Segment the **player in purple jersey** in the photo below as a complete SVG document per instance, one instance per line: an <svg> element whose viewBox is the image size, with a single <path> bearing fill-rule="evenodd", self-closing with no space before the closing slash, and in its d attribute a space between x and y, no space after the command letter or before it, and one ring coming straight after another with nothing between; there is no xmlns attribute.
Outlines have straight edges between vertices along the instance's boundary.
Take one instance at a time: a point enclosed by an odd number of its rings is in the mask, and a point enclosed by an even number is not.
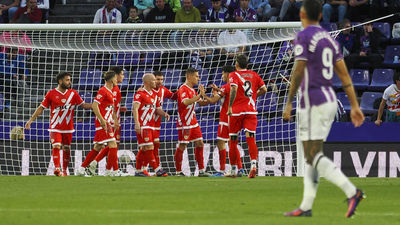
<svg viewBox="0 0 400 225"><path fill-rule="evenodd" d="M306 163L304 173L304 187L303 200L299 208L285 214L287 216L311 216L311 210L314 199L316 195L319 177L321 175L334 184L343 190L348 198L348 209L345 217L351 217L354 213L359 202L364 198L364 194L361 190L357 189L334 163L329 159L323 155L322 146L327 137L337 109L336 95L332 88L331 80L335 71L342 82L343 88L348 96L351 106L351 119L355 127L361 126L364 120L364 116L357 102L354 89L337 42L322 28L317 23L322 18L321 10L322 6L319 0L305 0L300 11L300 17L304 30L298 33L294 42L295 63L292 74L291 83L288 99L283 116L284 120L290 120L293 99L300 85L300 105L298 121L299 127L299 137L303 144L304 152Z"/></svg>

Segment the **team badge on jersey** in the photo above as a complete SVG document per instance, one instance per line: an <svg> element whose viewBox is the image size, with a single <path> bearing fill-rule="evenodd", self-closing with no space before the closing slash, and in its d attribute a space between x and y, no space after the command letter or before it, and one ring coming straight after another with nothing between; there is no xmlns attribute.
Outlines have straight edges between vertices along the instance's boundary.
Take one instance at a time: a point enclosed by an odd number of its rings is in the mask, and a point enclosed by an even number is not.
<svg viewBox="0 0 400 225"><path fill-rule="evenodd" d="M187 130L184 130L184 139L188 139L190 134L190 130L189 129L185 129Z"/></svg>
<svg viewBox="0 0 400 225"><path fill-rule="evenodd" d="M139 99L140 98L140 94L137 94L136 97L136 99Z"/></svg>
<svg viewBox="0 0 400 225"><path fill-rule="evenodd" d="M117 94L116 90L115 92L114 90L113 95L116 96Z"/></svg>
<svg viewBox="0 0 400 225"><path fill-rule="evenodd" d="M303 52L303 47L300 45L296 45L294 51L295 49L295 55L298 56L302 54Z"/></svg>
<svg viewBox="0 0 400 225"><path fill-rule="evenodd" d="M61 102L64 103L66 102L66 99L62 99Z"/></svg>

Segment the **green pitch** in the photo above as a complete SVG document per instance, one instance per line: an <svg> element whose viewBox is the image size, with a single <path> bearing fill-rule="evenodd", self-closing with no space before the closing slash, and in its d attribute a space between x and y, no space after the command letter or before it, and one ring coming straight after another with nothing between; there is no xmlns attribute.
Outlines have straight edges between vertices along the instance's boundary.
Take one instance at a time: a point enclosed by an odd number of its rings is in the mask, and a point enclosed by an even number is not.
<svg viewBox="0 0 400 225"><path fill-rule="evenodd" d="M273 225L282 224L292 225L297 224L360 224L387 225L400 224L400 178L386 179L371 178L363 179L351 179L355 184L366 192L367 198L361 203L353 220L344 218L347 207L344 194L338 189L321 178L318 194L313 210L313 218L286 218L282 216L284 212L295 209L300 203L302 194L302 178L284 177L259 177L255 179L241 178L199 178L195 177L187 178L174 177L160 178L147 178L125 177L120 178L98 177L85 178L81 177L47 177L43 176L15 177L0 176L0 223L5 225L18 224L28 225L32 224L45 225L70 225L83 224L88 225L137 224L174 225L205 224L209 225L234 224L248 225L263 224L269 224Z"/></svg>

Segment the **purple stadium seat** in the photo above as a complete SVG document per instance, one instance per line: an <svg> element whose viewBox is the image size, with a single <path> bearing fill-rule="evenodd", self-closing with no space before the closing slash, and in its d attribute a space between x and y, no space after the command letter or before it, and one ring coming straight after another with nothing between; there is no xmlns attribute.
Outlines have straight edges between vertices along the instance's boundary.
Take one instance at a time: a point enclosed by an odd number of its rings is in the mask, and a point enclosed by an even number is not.
<svg viewBox="0 0 400 225"><path fill-rule="evenodd" d="M364 92L361 98L360 109L366 114L372 114L377 112L378 110L373 108L374 103L377 98L382 98L382 96L383 94L379 92Z"/></svg>
<svg viewBox="0 0 400 225"><path fill-rule="evenodd" d="M393 45L391 46L387 46L385 51L384 64L390 67L396 68L400 68L400 63L393 63L395 55L400 57L400 45Z"/></svg>
<svg viewBox="0 0 400 225"><path fill-rule="evenodd" d="M126 107L128 111L132 111L133 107L133 103L134 93L132 92L128 92L125 99L125 107Z"/></svg>
<svg viewBox="0 0 400 225"><path fill-rule="evenodd" d="M199 84L203 84L205 87L209 82L209 71L206 69L202 69L198 70L198 72L200 77L200 81Z"/></svg>
<svg viewBox="0 0 400 225"><path fill-rule="evenodd" d="M211 0L193 0L193 6L196 7L197 7L202 4L206 6L207 10L208 9L212 8Z"/></svg>
<svg viewBox="0 0 400 225"><path fill-rule="evenodd" d="M132 81L131 82L130 89L135 88L142 85L142 78L145 73L152 73L153 71L149 69L136 69L138 70L134 70L131 74L131 77L130 77Z"/></svg>
<svg viewBox="0 0 400 225"><path fill-rule="evenodd" d="M87 89L100 88L100 87L102 84L102 73L100 70L94 69L85 69L81 71L79 78L78 89Z"/></svg>
<svg viewBox="0 0 400 225"><path fill-rule="evenodd" d="M337 97L341 102L345 111L347 112L350 111L351 107L347 94L344 92L340 92L336 93Z"/></svg>
<svg viewBox="0 0 400 225"><path fill-rule="evenodd" d="M265 95L261 96L257 99L257 111L260 113L271 113L276 111L278 103L278 96L273 92L267 92Z"/></svg>
<svg viewBox="0 0 400 225"><path fill-rule="evenodd" d="M111 52L91 52L89 59L89 65L96 65L100 66L105 65L114 65L116 62L116 54Z"/></svg>
<svg viewBox="0 0 400 225"><path fill-rule="evenodd" d="M384 41L386 41L390 39L391 35L391 31L390 24L388 23L379 22L375 22L374 24L373 22L373 27L376 28L378 28L382 33L385 37Z"/></svg>
<svg viewBox="0 0 400 225"><path fill-rule="evenodd" d="M340 79L336 73L335 72L331 80L333 88L335 89L339 89L342 88L342 83Z"/></svg>
<svg viewBox="0 0 400 225"><path fill-rule="evenodd" d="M148 65L153 65L160 61L161 53L159 52L146 52L144 53L143 54L143 59L145 64Z"/></svg>
<svg viewBox="0 0 400 225"><path fill-rule="evenodd" d="M169 114L173 114L174 111L178 112L177 111L177 102L173 100L167 99L165 99L164 102L163 107L162 107L164 111L168 112Z"/></svg>
<svg viewBox="0 0 400 225"><path fill-rule="evenodd" d="M182 83L181 79L183 71L179 70L167 69L162 70L162 71L164 79L164 86L168 88L170 88L177 89Z"/></svg>
<svg viewBox="0 0 400 225"><path fill-rule="evenodd" d="M91 92L81 92L79 93L81 98L87 103L91 103L93 100L93 93Z"/></svg>
<svg viewBox="0 0 400 225"><path fill-rule="evenodd" d="M369 85L369 71L367 70L356 69L352 69L351 71L350 69L350 76L353 82L354 87L359 90L364 89L366 89Z"/></svg>
<svg viewBox="0 0 400 225"><path fill-rule="evenodd" d="M320 26L329 32L332 31L338 30L337 24L336 23L324 22L320 22Z"/></svg>
<svg viewBox="0 0 400 225"><path fill-rule="evenodd" d="M394 71L391 69L375 69L373 73L372 80L369 90L379 90L383 91L385 89L390 85L393 83L393 79Z"/></svg>
<svg viewBox="0 0 400 225"><path fill-rule="evenodd" d="M138 52L119 52L117 55L117 65L128 66L132 66L137 65L139 64L139 60L140 56Z"/></svg>
<svg viewBox="0 0 400 225"><path fill-rule="evenodd" d="M2 112L4 108L4 99L2 94L0 92L0 112Z"/></svg>
<svg viewBox="0 0 400 225"><path fill-rule="evenodd" d="M273 62L274 57L272 55L272 48L264 46L258 46L258 45L252 47L249 58L252 63L255 64L267 65Z"/></svg>

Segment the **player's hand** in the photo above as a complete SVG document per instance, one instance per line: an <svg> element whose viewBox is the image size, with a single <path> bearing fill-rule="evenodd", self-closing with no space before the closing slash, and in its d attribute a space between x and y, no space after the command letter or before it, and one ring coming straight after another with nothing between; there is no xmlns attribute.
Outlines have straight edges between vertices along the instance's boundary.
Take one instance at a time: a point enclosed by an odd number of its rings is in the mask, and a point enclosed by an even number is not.
<svg viewBox="0 0 400 225"><path fill-rule="evenodd" d="M203 96L204 98L205 94L205 90L204 86L200 84L199 86L200 96Z"/></svg>
<svg viewBox="0 0 400 225"><path fill-rule="evenodd" d="M115 130L116 130L120 129L120 125L121 126L119 122L120 121L116 121L114 122Z"/></svg>
<svg viewBox="0 0 400 225"><path fill-rule="evenodd" d="M216 84L212 84L210 85L214 91L221 91L221 90Z"/></svg>
<svg viewBox="0 0 400 225"><path fill-rule="evenodd" d="M103 119L99 121L102 128L107 132L107 122Z"/></svg>
<svg viewBox="0 0 400 225"><path fill-rule="evenodd" d="M166 112L164 116L167 120L168 122L170 119L170 115L167 113Z"/></svg>
<svg viewBox="0 0 400 225"><path fill-rule="evenodd" d="M31 123L33 122L29 121L25 124L25 128L26 130L30 130L31 127Z"/></svg>
<svg viewBox="0 0 400 225"><path fill-rule="evenodd" d="M380 126L382 122L382 120L376 120L375 123L376 126Z"/></svg>
<svg viewBox="0 0 400 225"><path fill-rule="evenodd" d="M232 116L232 107L229 107L227 113L228 116Z"/></svg>
<svg viewBox="0 0 400 225"><path fill-rule="evenodd" d="M351 120L354 125L354 127L358 127L362 125L364 121L365 120L364 115L360 108L358 107L354 108L352 108L350 114Z"/></svg>
<svg viewBox="0 0 400 225"><path fill-rule="evenodd" d="M135 123L135 131L136 133L141 135L141 131L140 124Z"/></svg>
<svg viewBox="0 0 400 225"><path fill-rule="evenodd" d="M283 120L289 122L291 118L291 114L292 108L293 107L291 103L287 104L286 104L283 114Z"/></svg>
<svg viewBox="0 0 400 225"><path fill-rule="evenodd" d="M127 107L123 106L120 107L120 112L122 112L122 113L127 111Z"/></svg>

